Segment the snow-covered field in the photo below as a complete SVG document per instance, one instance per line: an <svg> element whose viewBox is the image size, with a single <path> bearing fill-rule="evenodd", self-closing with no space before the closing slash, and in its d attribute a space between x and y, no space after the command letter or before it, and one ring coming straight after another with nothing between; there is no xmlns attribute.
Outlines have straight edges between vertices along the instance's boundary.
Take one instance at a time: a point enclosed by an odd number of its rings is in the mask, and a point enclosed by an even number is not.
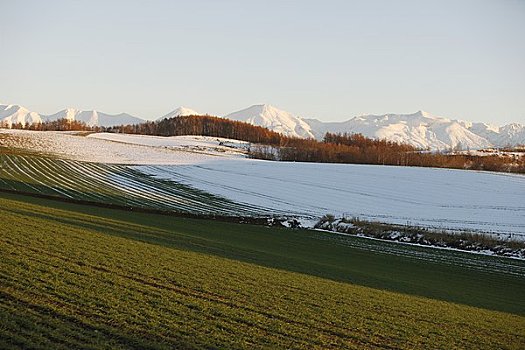
<svg viewBox="0 0 525 350"><path fill-rule="evenodd" d="M207 137L184 136L172 137L162 137L135 135L98 133L80 137L73 132L44 132L8 129L0 129L0 145L57 155L65 158L92 162L118 164L189 164L198 163L218 157L244 157L244 149L248 144L241 141Z"/></svg>
<svg viewBox="0 0 525 350"><path fill-rule="evenodd" d="M231 159L184 166L146 166L134 167L140 171L166 179L171 179L238 202L253 204L302 216L318 217L329 213L338 216L352 216L374 221L425 226L434 228L479 230L485 232L525 234L525 177L492 173L441 169L358 165L273 162L253 160L237 160Z"/></svg>
<svg viewBox="0 0 525 350"><path fill-rule="evenodd" d="M108 133L97 133L86 136L91 139L105 140L132 145L148 146L157 149L161 148L172 150L201 153L211 155L227 155L236 156L243 155L250 145L248 142L223 138L202 136L175 136L171 137L153 136L135 135Z"/></svg>
<svg viewBox="0 0 525 350"><path fill-rule="evenodd" d="M218 152L219 142L214 138L185 137L181 138L166 138L113 134L95 134L85 137L60 133L15 131L9 131L9 135L30 139L35 150L49 152L76 159L100 162L125 163L134 169L164 179L169 179L231 200L238 203L259 207L278 213L286 213L312 220L326 214L342 215L389 223L406 224L456 230L472 230L504 234L525 235L525 176L496 173L442 169L335 164L273 162L248 159L233 148ZM0 144L4 141L0 132Z"/></svg>

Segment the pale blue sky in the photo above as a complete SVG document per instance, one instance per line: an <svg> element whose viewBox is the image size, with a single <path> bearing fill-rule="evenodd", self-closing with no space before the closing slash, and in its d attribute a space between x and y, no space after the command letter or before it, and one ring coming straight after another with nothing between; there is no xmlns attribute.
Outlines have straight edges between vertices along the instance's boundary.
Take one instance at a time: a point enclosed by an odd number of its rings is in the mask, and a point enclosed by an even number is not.
<svg viewBox="0 0 525 350"><path fill-rule="evenodd" d="M299 115L329 121L344 120L359 114L407 113L421 109L443 116L501 124L513 121L525 123L525 0L465 1L136 1L38 1L0 0L0 102L21 104L40 113L50 113L66 107L100 110L111 113L126 112L145 118L155 118L181 105L212 114L225 114L258 103L269 103Z"/></svg>

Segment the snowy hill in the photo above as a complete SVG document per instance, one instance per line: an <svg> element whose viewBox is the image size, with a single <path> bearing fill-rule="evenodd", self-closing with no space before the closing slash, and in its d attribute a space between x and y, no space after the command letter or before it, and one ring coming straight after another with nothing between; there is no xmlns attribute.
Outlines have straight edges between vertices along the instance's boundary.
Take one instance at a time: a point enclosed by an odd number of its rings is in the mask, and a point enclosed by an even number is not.
<svg viewBox="0 0 525 350"><path fill-rule="evenodd" d="M200 115L202 114L192 109L181 106L176 109L157 119L158 121L171 118L182 116Z"/></svg>
<svg viewBox="0 0 525 350"><path fill-rule="evenodd" d="M64 119L81 121L85 123L89 126L102 126L106 127L125 124L135 124L144 122L144 120L124 113L113 115L93 110L91 111L84 111L72 108L65 109L51 115L43 115L36 112L29 111L28 109L18 105L8 105L0 104L0 123L9 126L19 123L23 124L30 123L28 124Z"/></svg>
<svg viewBox="0 0 525 350"><path fill-rule="evenodd" d="M95 163L126 164L136 171L185 185L229 200L227 208L234 208L233 203L265 215L269 213L303 218L305 223L310 219L312 223L325 214L360 218L365 220L404 225L408 223L433 229L470 230L501 234L503 238L511 234L525 238L525 177L519 175L446 169L390 166L264 161L251 159L243 155L246 142L198 136L162 137L138 135L96 133L85 137L63 132L31 132L24 130L0 130L0 146L26 149L90 163L89 167L79 170L82 176L107 179L124 194L140 194L147 198L154 198L165 205L175 202L181 203L173 193L160 193L150 188L121 176L101 176ZM16 165L18 170L32 175L33 167ZM183 203L193 210L201 210L186 199ZM35 176L35 181L48 181L44 176ZM60 176L62 180L70 186L71 179Z"/></svg>
<svg viewBox="0 0 525 350"><path fill-rule="evenodd" d="M301 137L305 138L310 137L315 137L309 125L302 119L288 112L279 109L270 105L264 104L260 105L254 105L245 109L223 116L225 118L233 120L246 122L258 126L262 126L274 131L290 136Z"/></svg>

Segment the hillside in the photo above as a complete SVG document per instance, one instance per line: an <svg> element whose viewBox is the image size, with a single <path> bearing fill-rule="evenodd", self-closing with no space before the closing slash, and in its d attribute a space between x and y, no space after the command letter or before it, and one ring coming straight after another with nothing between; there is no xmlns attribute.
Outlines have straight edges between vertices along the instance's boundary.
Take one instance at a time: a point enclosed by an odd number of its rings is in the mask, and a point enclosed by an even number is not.
<svg viewBox="0 0 525 350"><path fill-rule="evenodd" d="M24 185L24 191L49 193L83 199L103 196L100 200L121 203L131 201L140 206L199 213L233 215L237 213L266 216L276 215L296 217L310 227L323 215L332 214L388 223L417 225L429 228L478 231L518 239L525 236L524 210L525 176L444 169L387 166L263 161L245 158L243 150L246 144L213 138L193 137L171 137L167 138L120 134L92 134L87 137L55 132L35 132L20 130L12 130L0 137L0 144L10 152L1 156L0 186L4 187ZM19 149L28 149L34 153L44 153L66 159L15 154Z"/></svg>
<svg viewBox="0 0 525 350"><path fill-rule="evenodd" d="M523 298L523 264L512 260L485 257L481 260L468 254L414 248L311 231L304 232L137 213L75 205L11 195L0 194L0 254L4 257L0 261L0 348L103 348L122 349L225 348L352 349L372 346L382 348L468 348L485 349L498 348L519 349L524 342L525 324Z"/></svg>

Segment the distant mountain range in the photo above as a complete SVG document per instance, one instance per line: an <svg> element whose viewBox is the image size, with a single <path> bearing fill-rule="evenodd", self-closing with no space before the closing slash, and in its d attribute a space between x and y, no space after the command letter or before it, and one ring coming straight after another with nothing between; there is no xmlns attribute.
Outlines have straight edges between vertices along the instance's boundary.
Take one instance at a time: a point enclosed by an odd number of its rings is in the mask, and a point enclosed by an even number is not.
<svg viewBox="0 0 525 350"><path fill-rule="evenodd" d="M272 130L289 136L322 139L326 132L337 132L360 133L367 137L385 139L398 142L408 143L419 148L436 150L453 148L472 149L477 149L495 146L500 147L510 145L525 144L525 126L517 123L508 124L501 127L483 123L475 123L445 118L421 111L411 114L394 114L358 116L342 122L325 122L315 119L305 119L267 104L252 106L242 110L228 114L224 118L247 122L251 124L266 127ZM61 119L80 120L91 126L102 126L106 127L127 124L135 124L146 120L124 113L112 115L97 111L85 111L68 108L51 115L44 115L31 111L19 105L0 104L0 124L9 125L20 123L25 124ZM201 114L191 108L179 107L156 120L180 116Z"/></svg>
<svg viewBox="0 0 525 350"><path fill-rule="evenodd" d="M0 123L6 124L9 126L20 123L24 125L27 123L31 124L62 119L74 120L81 121L90 126L112 126L126 124L135 124L144 122L144 120L125 113L113 115L108 114L94 110L88 111L84 111L71 108L65 109L51 115L45 115L30 111L24 107L18 105L0 104Z"/></svg>
<svg viewBox="0 0 525 350"><path fill-rule="evenodd" d="M263 104L264 105L254 105L246 109L226 115L225 118L248 122L255 125L259 125L290 136L303 137L313 137L317 139L322 139L326 132L337 132L360 133L368 137L407 143L419 148L436 150L454 148L469 149L478 149L496 146L500 147L510 145L525 144L525 125L514 123L499 127L483 123L474 123L437 116L421 111L411 114L364 115L355 117L343 122L325 122L315 119L305 119L278 109L272 106Z"/></svg>

